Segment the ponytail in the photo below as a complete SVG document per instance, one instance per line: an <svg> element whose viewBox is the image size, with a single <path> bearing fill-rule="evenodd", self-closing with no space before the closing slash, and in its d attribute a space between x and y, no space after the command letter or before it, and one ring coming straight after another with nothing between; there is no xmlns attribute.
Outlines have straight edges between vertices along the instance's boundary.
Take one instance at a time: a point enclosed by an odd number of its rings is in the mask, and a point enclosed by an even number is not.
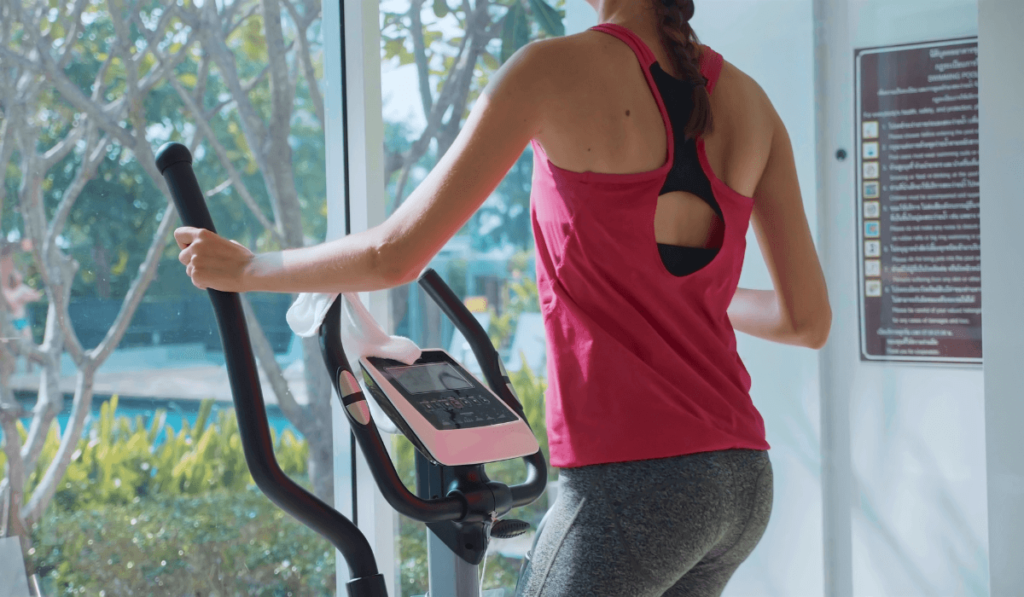
<svg viewBox="0 0 1024 597"><path fill-rule="evenodd" d="M658 22L660 39L668 51L672 67L684 80L694 85L693 94L694 110L684 132L688 139L695 138L711 131L713 126L709 93L706 86L707 81L700 72L699 62L700 56L700 45L697 37L689 23L695 12L694 0L651 0Z"/></svg>

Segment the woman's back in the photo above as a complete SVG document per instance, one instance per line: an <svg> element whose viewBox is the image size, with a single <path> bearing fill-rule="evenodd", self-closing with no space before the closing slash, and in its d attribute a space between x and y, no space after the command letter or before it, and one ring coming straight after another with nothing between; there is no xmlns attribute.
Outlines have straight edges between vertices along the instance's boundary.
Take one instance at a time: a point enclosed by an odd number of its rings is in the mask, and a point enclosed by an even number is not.
<svg viewBox="0 0 1024 597"><path fill-rule="evenodd" d="M667 135L658 107L634 53L624 42L598 31L588 31L549 42L551 54L562 57L549 63L563 84L549 91L541 131L536 138L553 164L567 170L579 172L632 173L654 170L665 162ZM741 195L753 197L768 159L777 117L760 86L740 70L726 62L710 100L715 127L704 138L709 165L718 178ZM675 192L662 197L655 218L657 242L685 246L705 246L715 213L705 202L687 193ZM647 45L664 71L677 77L655 32L635 32Z"/></svg>
<svg viewBox="0 0 1024 597"><path fill-rule="evenodd" d="M738 354L730 308L736 295L757 194L768 198L754 224L761 240L765 223L775 244L785 232L763 210L786 216L798 202L785 130L760 86L709 48L679 50L670 58L661 40L690 36L688 25L677 34L659 34L646 14L646 24L606 22L586 32L551 42L543 53L560 59L533 62L544 84L538 126L531 141L535 150L531 213L537 247L537 279L548 344L547 420L551 463L562 470L562 490L533 549L516 595L719 595L736 567L750 554L767 525L772 499L772 476L763 420L749 397L750 378ZM653 1L653 9L662 25L693 16L693 3ZM791 257L773 247L765 255L773 262ZM758 322L773 319L771 307L758 314ZM601 17L608 5L592 0Z"/></svg>
<svg viewBox="0 0 1024 597"><path fill-rule="evenodd" d="M546 407L552 465L562 468L659 458L733 448L767 450L762 419L749 398L750 378L736 350L736 337L726 312L738 284L754 200L722 182L710 167L703 138L688 139L685 130L693 112L695 85L669 76L642 39L622 25L602 24L587 34L607 38L614 46L581 34L565 60L540 76L558 82L558 90L544 95L542 123L534 137L535 161L530 211L537 248L537 281L548 346ZM670 268L661 249L667 244L711 255L682 274ZM721 56L707 48L700 62L700 80L714 99L723 65ZM756 138L736 139L727 125L718 132L731 148L757 146ZM749 162L754 155L747 149L736 152ZM544 141L563 156L548 156Z"/></svg>

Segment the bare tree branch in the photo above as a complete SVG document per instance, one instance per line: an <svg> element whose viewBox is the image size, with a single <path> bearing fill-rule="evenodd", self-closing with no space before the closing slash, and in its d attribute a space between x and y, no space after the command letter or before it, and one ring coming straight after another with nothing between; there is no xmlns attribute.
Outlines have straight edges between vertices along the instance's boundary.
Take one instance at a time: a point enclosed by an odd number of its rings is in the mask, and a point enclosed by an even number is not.
<svg viewBox="0 0 1024 597"><path fill-rule="evenodd" d="M79 111L86 112L113 134L118 130L121 134L118 140L130 148L133 144L132 137L123 132L111 119L107 111L89 101L79 89L67 77L50 55L52 44L44 37L39 35L39 16L22 28L30 42L26 45L34 50L33 54L38 57L38 62L32 61L29 57L18 54L4 47L0 47L0 54L25 66L28 71L40 75L46 76L50 83ZM45 3L39 3L40 12L47 7ZM15 7L20 3L14 2Z"/></svg>
<svg viewBox="0 0 1024 597"><path fill-rule="evenodd" d="M94 373L98 366L108 358L113 349L119 342L156 271L163 249L170 237L171 227L176 221L173 204L169 202L164 217L154 237L146 258L124 300L115 321L100 344L79 359L79 371L73 403L71 419L63 434L58 452L27 503L22 518L28 526L38 520L56 491L56 484L63 475L70 461L71 454L81 436L86 415L89 411L93 394L92 385ZM61 306L66 317L67 297L62 297ZM75 339L72 332L68 339ZM51 301L51 311L55 307Z"/></svg>
<svg viewBox="0 0 1024 597"><path fill-rule="evenodd" d="M120 310L109 330L101 342L88 353L89 359L98 365L106 360L120 341L145 292L155 275L164 249L171 238L173 229L178 222L177 214L173 202L169 200L158 228L153 237L144 261L140 266L137 274L126 294ZM170 194L165 184L160 187L166 197Z"/></svg>
<svg viewBox="0 0 1024 597"><path fill-rule="evenodd" d="M193 116L198 131L202 131L221 163L229 175L229 179L245 204L258 220L265 230L269 231L276 241L282 246L287 246L277 226L268 220L250 193L228 157L226 149L220 144L207 121L201 118L202 114L199 108L177 80L172 78L168 80L176 90L187 108Z"/></svg>
<svg viewBox="0 0 1024 597"><path fill-rule="evenodd" d="M427 118L427 124L419 139L415 141L409 151L403 156L399 181L396 187L396 196L394 210L400 206L404 198L404 189L413 165L425 154L431 142L442 128L442 118L452 104L456 99L457 92L460 88L459 81L464 76L471 76L474 64L469 65L470 72L466 74L466 63L460 59L465 55L467 45L472 33L467 31L460 44L453 68L448 73L439 96Z"/></svg>
<svg viewBox="0 0 1024 597"><path fill-rule="evenodd" d="M7 504L9 525L8 531L13 531L14 534L26 537L25 526L22 522L22 506L25 477L24 465L17 447L17 442L8 440L5 444L4 450L7 458L7 493L9 497ZM3 430L5 437L18 437L18 430L16 424L17 418L10 415L4 410L0 410L0 426ZM5 409L9 405L3 404L0 409Z"/></svg>
<svg viewBox="0 0 1024 597"><path fill-rule="evenodd" d="M84 135L89 125L84 118L78 124L73 127L67 136L59 142L55 144L41 156L40 168L45 171L50 169L61 161L73 150Z"/></svg>
<svg viewBox="0 0 1024 597"><path fill-rule="evenodd" d="M301 246L303 241L300 211L285 208L298 203L294 180L294 170L292 166L292 150L288 138L291 132L291 117L293 112L295 94L286 58L284 35L280 18L267 18L267 15L281 15L279 0L261 0L265 36L270 73L271 111L267 141L269 146L254 148L254 152L272 151L276 159L268 163L273 173L267 180L275 187L269 196L274 207L275 221L279 223L286 239L290 241L290 246Z"/></svg>
<svg viewBox="0 0 1024 597"><path fill-rule="evenodd" d="M224 39L216 34L223 30L213 2L206 2L200 10L198 17L203 26L199 30L204 49L217 67L230 94L234 98L239 112L241 126L257 161L260 171L267 170L267 164L263 162L262 151L258 151L263 145L267 136L266 129L240 82L233 54L226 44Z"/></svg>
<svg viewBox="0 0 1024 597"><path fill-rule="evenodd" d="M262 69L259 74L248 81L241 84L242 91L247 95L268 76L270 69L269 65ZM233 96L217 104L213 109L209 110L205 113L207 118L211 118L226 107L235 104L237 100ZM291 49L291 43L285 50L288 51Z"/></svg>
<svg viewBox="0 0 1024 597"><path fill-rule="evenodd" d="M419 88L424 115L432 113L433 99L429 82L429 66L427 61L425 40L423 32L422 11L423 0L411 0L409 14L411 21L410 31L413 42L413 50L415 62L417 69Z"/></svg>
<svg viewBox="0 0 1024 597"><path fill-rule="evenodd" d="M325 127L323 98L320 92L318 82L312 62L309 45L306 37L309 24L319 15L319 11L312 16L308 14L303 17L299 16L296 9L290 0L282 0L292 19L296 22L298 30L295 40L299 43L298 54L303 70L303 75L306 80L311 100L314 105L316 117L321 126Z"/></svg>
<svg viewBox="0 0 1024 597"><path fill-rule="evenodd" d="M160 61L160 67L153 69L142 78L138 86L139 91L144 94L149 92L154 87L162 83L167 77L172 76L174 70L188 55L193 44L197 42L197 37L192 35L184 42L179 50L168 58ZM156 55L156 46L150 50Z"/></svg>
<svg viewBox="0 0 1024 597"><path fill-rule="evenodd" d="M46 244L55 243L64 230L64 226L75 202L89 181L95 177L99 165L103 159L105 150L109 144L109 134L97 142L98 134L94 126L90 126L85 149L83 153L83 162L79 167L70 185L66 187L51 220L46 233Z"/></svg>
<svg viewBox="0 0 1024 597"><path fill-rule="evenodd" d="M79 32L81 25L81 16L88 3L88 0L75 0L75 4L69 16L70 25L66 27L66 32L61 45L63 52L61 57L58 61L59 68L63 69L66 65L72 54L70 50L72 43L76 38Z"/></svg>
<svg viewBox="0 0 1024 597"><path fill-rule="evenodd" d="M39 457L45 444L45 438L55 418L63 408L63 393L60 388L59 379L59 361L53 360L57 362L44 364L41 383L36 403L33 409L33 415L25 442L21 449L21 454L24 461L26 470L34 470ZM41 352L45 356L50 356Z"/></svg>
<svg viewBox="0 0 1024 597"><path fill-rule="evenodd" d="M65 472L82 433L87 415L90 411L93 394L93 372L88 369L78 371L71 415L63 435L56 455L25 504L21 517L24 521L26 526L30 526L41 518L43 512L55 493L59 482Z"/></svg>
<svg viewBox="0 0 1024 597"><path fill-rule="evenodd" d="M63 406L63 395L59 389L59 380L54 367L45 367L42 386L39 393L28 435L21 451L27 468L33 469L45 443L46 435L54 418ZM62 230L72 207L86 185L95 175L109 141L109 136L105 136L98 142L95 127L90 126L82 163L70 185L66 187L46 233L45 245L54 244ZM77 337L69 336L76 353L81 354L81 347L77 343ZM46 360L49 351L40 351L40 355Z"/></svg>
<svg viewBox="0 0 1024 597"><path fill-rule="evenodd" d="M104 96L104 91L105 87L103 83L109 68L114 58L114 53L110 51L98 70L93 85L91 99L94 102L99 103Z"/></svg>
<svg viewBox="0 0 1024 597"><path fill-rule="evenodd" d="M15 117L12 111L3 107L7 102L7 96L0 96L0 111L5 117L0 124L0 166L5 168L13 154L14 148L14 126L11 125L12 117ZM0 213L3 213L3 208L7 190L5 184L0 184ZM1 85L0 89L4 89Z"/></svg>
<svg viewBox="0 0 1024 597"><path fill-rule="evenodd" d="M134 10L130 11L130 19L138 25L140 31L145 31L145 49L135 55L134 60L137 63L144 59L146 54L158 48L157 39L165 34L167 28L171 20L178 12L176 4L167 3L155 27L151 31L142 21L141 16L141 12Z"/></svg>
<svg viewBox="0 0 1024 597"><path fill-rule="evenodd" d="M70 102L77 109L86 113L104 126L104 128L116 136L119 142L130 148L134 144L132 137L123 131L109 116L103 108L89 101L80 90L59 72L55 71L53 62L44 57L41 61L41 66L25 57L0 46L0 56L23 65L31 72L39 72L47 77L61 95Z"/></svg>
<svg viewBox="0 0 1024 597"><path fill-rule="evenodd" d="M33 32L31 27L26 27L30 39L34 40L35 53L40 59L36 63L29 58L0 45L0 55L25 67L28 71L45 76L65 100L69 102L77 111L86 113L92 118L107 132L113 136L126 148L135 149L135 138L116 122L115 115L120 114L128 98L124 97L102 106L86 97L66 76L49 54L49 49L38 35ZM196 38L191 34L179 51L168 58L163 58L159 67L151 70L134 88L145 94L154 86L166 78L185 57ZM128 67L135 62L129 59L125 61L126 71L137 70ZM125 50L121 55L128 55Z"/></svg>
<svg viewBox="0 0 1024 597"><path fill-rule="evenodd" d="M207 81L209 66L210 63L205 54L201 52L199 68L197 70L196 84L192 100L196 106L202 106ZM206 134L197 130L197 134L193 138L189 147L190 153L194 155L196 149ZM210 118L197 118L197 122L200 120L204 122ZM170 77L169 81L176 81L175 77Z"/></svg>
<svg viewBox="0 0 1024 597"><path fill-rule="evenodd" d="M238 20L231 23L224 31L224 37L226 38L252 16L258 12L261 8L259 3L254 3ZM229 6L228 11L221 15L222 20L229 20L237 6L241 6L241 2L232 2Z"/></svg>
<svg viewBox="0 0 1024 597"><path fill-rule="evenodd" d="M219 184L205 192L204 194L206 198L210 198L220 193L229 188L234 184L230 177ZM197 132L196 137L200 136L202 134Z"/></svg>

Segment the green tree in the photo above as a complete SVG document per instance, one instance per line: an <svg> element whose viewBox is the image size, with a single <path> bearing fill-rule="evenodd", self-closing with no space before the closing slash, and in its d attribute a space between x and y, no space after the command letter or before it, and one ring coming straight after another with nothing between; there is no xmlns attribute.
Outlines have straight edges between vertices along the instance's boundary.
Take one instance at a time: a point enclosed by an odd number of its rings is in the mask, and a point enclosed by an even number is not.
<svg viewBox="0 0 1024 597"><path fill-rule="evenodd" d="M317 82L322 76L322 49L319 42L320 3L314 0L242 0L230 3L167 3L149 0L129 5L120 0L79 0L62 4L41 0L0 0L0 159L5 177L0 188L0 245L10 238L32 239L32 282L45 289L47 313L43 343L16 339L5 302L0 305L0 415L6 463L0 493L11 501L11 530L27 541L27 528L40 519L67 470L91 408L94 374L117 346L162 264L167 272L157 290L162 294L197 293L183 273L170 232L179 223L152 151L165 140L181 140L197 158L195 167L222 233L258 250L301 246L324 234L323 102ZM254 350L284 413L310 442L309 466L315 492L329 502L332 498L330 384L314 338L303 343L309 404L300 405L292 395L252 309L243 297ZM82 296L123 296L120 312L101 344L83 347L69 321L68 303ZM36 405L24 439L15 424L23 414L10 389L10 378L18 355L43 366ZM54 454L41 454L53 419L66 406L58 385L62 353L69 354L79 372L69 420ZM26 492L27 476L42 464L45 474Z"/></svg>

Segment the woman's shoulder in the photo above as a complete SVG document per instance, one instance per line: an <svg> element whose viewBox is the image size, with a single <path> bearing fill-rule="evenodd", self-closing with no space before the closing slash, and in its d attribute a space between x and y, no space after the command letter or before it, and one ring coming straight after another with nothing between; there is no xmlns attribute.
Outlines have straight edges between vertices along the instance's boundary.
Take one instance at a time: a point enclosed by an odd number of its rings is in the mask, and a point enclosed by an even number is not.
<svg viewBox="0 0 1024 597"><path fill-rule="evenodd" d="M768 99L761 85L751 76L723 56L722 59L722 66L716 89L722 85L731 90L741 92L742 95L750 97L759 101L763 101ZM717 54L711 47L701 45L702 54Z"/></svg>
<svg viewBox="0 0 1024 597"><path fill-rule="evenodd" d="M532 41L515 53L530 61L532 67L544 72L551 72L579 77L615 66L614 62L636 61L634 55L627 45L620 42L613 37L594 30L586 30L580 33Z"/></svg>
<svg viewBox="0 0 1024 597"><path fill-rule="evenodd" d="M615 83L615 73L621 73L623 68L629 68L636 60L630 48L607 35L588 30L577 34L532 41L518 50L503 66L501 76L513 76L519 83L529 86L534 99L544 102L561 102L572 99L582 90L603 88Z"/></svg>
<svg viewBox="0 0 1024 597"><path fill-rule="evenodd" d="M774 112L774 108L769 97L760 84L754 78L732 63L725 59L713 94L713 103L732 113L737 117L761 121L770 120Z"/></svg>

